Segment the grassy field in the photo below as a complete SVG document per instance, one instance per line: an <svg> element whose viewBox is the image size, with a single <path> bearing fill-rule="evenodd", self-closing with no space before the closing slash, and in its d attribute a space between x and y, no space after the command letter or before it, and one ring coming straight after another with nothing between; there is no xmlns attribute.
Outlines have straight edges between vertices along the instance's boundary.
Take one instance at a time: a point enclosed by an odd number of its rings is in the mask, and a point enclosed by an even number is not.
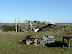
<svg viewBox="0 0 72 54"><path fill-rule="evenodd" d="M63 48L62 47L47 47L47 46L42 47L42 46L35 47L34 45L25 45L25 44L21 44L21 43L19 43L19 40L22 40L25 39L25 38L27 35L30 35L30 34L35 34L35 35L37 34L40 37L40 35L48 35L49 33L45 33L45 32L38 32L38 33L33 33L33 32L18 32L17 34L16 32L0 32L0 54L72 54L72 46L70 47L70 49L67 49L67 47ZM55 36L55 38L57 41L62 41L62 38L60 37ZM51 34L51 33L50 33Z"/></svg>
<svg viewBox="0 0 72 54"><path fill-rule="evenodd" d="M38 35L39 39L41 35L46 35L44 36L50 35L54 35L56 41L61 41L62 43L62 37L57 37L60 35L72 35L72 31L69 32L69 31L64 32L60 31L51 32L53 31L51 30L52 31L45 30L47 31L41 31L36 33L32 32L16 32L18 33L14 32L0 32L0 54L72 54L72 46L68 49L66 46L65 48L59 47L51 47L43 46L45 47L40 46L36 47L33 45L28 45L22 44L18 41L20 40L24 40L26 36L31 34ZM72 24L56 24L59 25L67 25L72 26ZM67 43L67 40L64 41ZM47 27L46 29L48 29ZM56 30L58 30L57 28ZM8 23L8 25L9 25L9 24ZM68 27L67 26L67 28L68 28ZM62 28L62 30L63 30L63 29ZM72 44L71 43L71 45L72 45Z"/></svg>

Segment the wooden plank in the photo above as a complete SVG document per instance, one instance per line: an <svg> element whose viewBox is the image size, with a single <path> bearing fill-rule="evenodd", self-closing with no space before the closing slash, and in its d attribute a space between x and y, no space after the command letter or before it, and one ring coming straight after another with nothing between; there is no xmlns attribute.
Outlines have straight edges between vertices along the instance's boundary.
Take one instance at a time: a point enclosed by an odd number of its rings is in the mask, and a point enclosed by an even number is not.
<svg viewBox="0 0 72 54"><path fill-rule="evenodd" d="M54 26L55 23L48 22L44 21L46 22L40 21L30 21L33 23L37 23L48 24L53 24ZM25 21L23 22L31 22L27 20Z"/></svg>

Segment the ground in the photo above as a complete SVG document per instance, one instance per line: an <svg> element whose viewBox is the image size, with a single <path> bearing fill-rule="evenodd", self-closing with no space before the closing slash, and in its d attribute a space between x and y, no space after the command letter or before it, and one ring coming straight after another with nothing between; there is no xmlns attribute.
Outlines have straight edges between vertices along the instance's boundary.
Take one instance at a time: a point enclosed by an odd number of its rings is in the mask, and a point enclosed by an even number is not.
<svg viewBox="0 0 72 54"><path fill-rule="evenodd" d="M26 36L31 35L31 34L38 35L39 39L41 35L46 35L44 36L53 35L54 36L56 41L58 41L62 42L62 37L60 37L58 36L65 35L72 35L72 23L58 23L56 24L55 25L55 26L44 28L43 30L36 33L32 32L17 32L17 33L14 31L5 32L5 31L2 32L1 30L0 35L0 54L72 54L72 46L68 49L66 46L65 48L59 47L51 47L43 46L45 47L40 46L36 47L33 45L26 45L19 42L19 40L24 40ZM22 22L21 27L23 29L27 29L28 24L23 24ZM8 23L6 23L6 25L9 25L12 26L16 24L12 23L14 24ZM67 40L64 41L67 43Z"/></svg>
<svg viewBox="0 0 72 54"><path fill-rule="evenodd" d="M48 34L51 35L51 33L49 32L36 32L38 33L30 32L16 32L18 33L14 32L0 32L0 54L72 54L72 46L68 49L66 46L65 48L59 47L51 47L43 46L45 47L40 46L36 47L33 45L26 45L19 42L19 40L21 40L25 39L26 36L32 34L38 35L39 39L41 35L43 35L47 36ZM62 37L58 37L55 33L54 37L55 35L55 40L58 41L62 41ZM65 41L67 42L66 39Z"/></svg>

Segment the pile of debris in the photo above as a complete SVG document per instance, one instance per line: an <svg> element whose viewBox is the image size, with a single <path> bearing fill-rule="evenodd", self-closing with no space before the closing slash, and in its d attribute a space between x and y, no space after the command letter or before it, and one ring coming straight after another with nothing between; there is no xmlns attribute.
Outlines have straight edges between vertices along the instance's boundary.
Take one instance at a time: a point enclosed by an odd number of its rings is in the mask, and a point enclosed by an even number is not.
<svg viewBox="0 0 72 54"><path fill-rule="evenodd" d="M26 43L27 45L34 44L35 46L39 45L37 44L38 40L38 36L36 35L32 35L34 34L27 36L26 39Z"/></svg>
<svg viewBox="0 0 72 54"><path fill-rule="evenodd" d="M40 38L40 44L41 46L45 46L47 44L55 43L55 41L54 36L49 36L45 37L43 34Z"/></svg>
<svg viewBox="0 0 72 54"><path fill-rule="evenodd" d="M27 30L28 31L32 32L36 32L40 31L45 28L55 24L55 23L43 21L31 21L27 20L23 22L27 22L28 23Z"/></svg>
<svg viewBox="0 0 72 54"><path fill-rule="evenodd" d="M50 36L44 37L46 36L42 35L39 40L37 35L32 35L34 34L27 36L25 40L26 44L29 45L34 44L32 45L39 46L37 45L45 46L47 44L55 43L55 41L54 36Z"/></svg>

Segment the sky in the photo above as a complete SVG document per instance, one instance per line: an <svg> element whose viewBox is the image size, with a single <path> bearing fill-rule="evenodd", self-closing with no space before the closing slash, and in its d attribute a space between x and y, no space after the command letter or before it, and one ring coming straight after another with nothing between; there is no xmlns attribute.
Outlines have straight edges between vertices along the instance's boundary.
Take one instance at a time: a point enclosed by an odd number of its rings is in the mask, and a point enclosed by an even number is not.
<svg viewBox="0 0 72 54"><path fill-rule="evenodd" d="M21 23L22 23L26 20L30 20L45 21L49 22L62 23L72 23L72 0L0 0L0 23L14 23L15 21L15 17L17 20L18 23L20 18Z"/></svg>

